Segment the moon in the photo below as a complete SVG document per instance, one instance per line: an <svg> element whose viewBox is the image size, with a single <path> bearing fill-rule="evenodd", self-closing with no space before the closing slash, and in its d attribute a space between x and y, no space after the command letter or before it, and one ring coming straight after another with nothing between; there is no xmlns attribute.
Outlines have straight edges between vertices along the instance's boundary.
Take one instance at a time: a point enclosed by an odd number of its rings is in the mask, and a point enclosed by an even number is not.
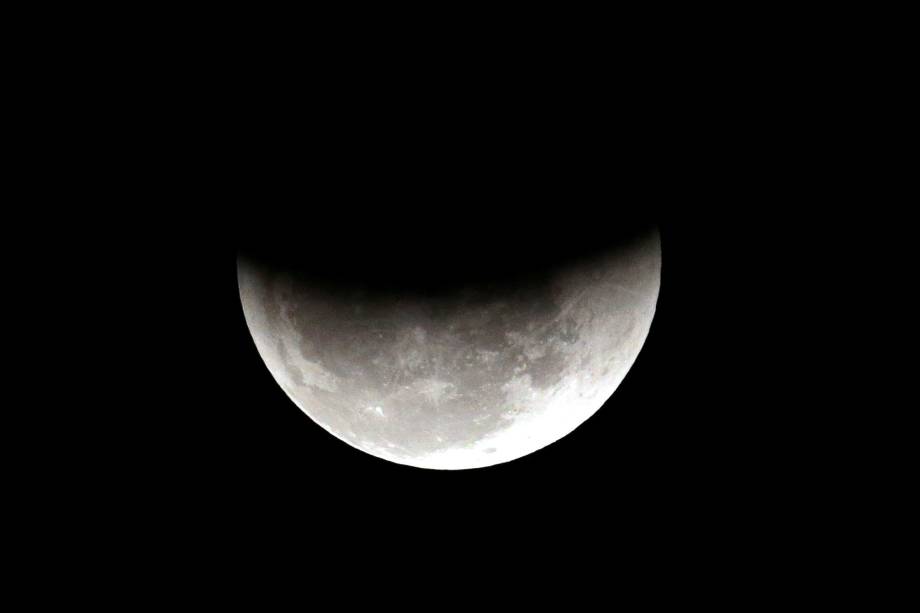
<svg viewBox="0 0 920 613"><path fill-rule="evenodd" d="M281 269L241 255L238 260L239 291L246 322L263 361L282 390L313 421L350 446L387 461L429 469L457 470L484 467L518 459L557 441L583 423L611 397L635 361L645 341L655 313L660 284L661 248L657 228L628 243L563 266L548 268L540 277L496 286L468 286L433 296L368 293L359 288L335 291L297 278Z"/></svg>

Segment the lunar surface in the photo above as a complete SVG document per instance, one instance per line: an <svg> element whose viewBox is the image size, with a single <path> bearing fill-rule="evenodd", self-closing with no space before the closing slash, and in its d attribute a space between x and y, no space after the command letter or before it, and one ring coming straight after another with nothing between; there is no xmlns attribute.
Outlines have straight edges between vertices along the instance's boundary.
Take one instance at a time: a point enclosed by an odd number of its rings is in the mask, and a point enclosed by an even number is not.
<svg viewBox="0 0 920 613"><path fill-rule="evenodd" d="M543 279L498 287L464 287L451 294L428 297L413 295L379 296L360 291L333 291L305 283L284 272L243 257L238 260L239 289L246 320L258 350L274 378L291 400L319 425L353 447L388 461L430 469L468 469L503 463L527 455L567 435L597 411L616 390L637 357L652 323L659 291L661 258L659 234L654 230L642 238L582 261L547 271Z"/></svg>

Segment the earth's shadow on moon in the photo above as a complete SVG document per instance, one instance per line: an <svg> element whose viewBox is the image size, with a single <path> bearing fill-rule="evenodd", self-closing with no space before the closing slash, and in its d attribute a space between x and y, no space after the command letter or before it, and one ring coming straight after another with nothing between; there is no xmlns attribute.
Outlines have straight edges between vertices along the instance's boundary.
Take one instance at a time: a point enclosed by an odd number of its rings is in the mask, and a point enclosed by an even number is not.
<svg viewBox="0 0 920 613"><path fill-rule="evenodd" d="M564 217L558 222L532 219L515 223L454 222L449 230L426 228L392 219L368 219L357 225L345 223L336 215L337 222L305 219L289 223L251 223L237 236L239 258L285 275L294 282L333 293L358 289L382 297L397 295L428 297L451 294L463 288L477 288L487 292L538 285L555 270L567 268L628 247L645 238L657 225L655 220L627 215L576 223Z"/></svg>

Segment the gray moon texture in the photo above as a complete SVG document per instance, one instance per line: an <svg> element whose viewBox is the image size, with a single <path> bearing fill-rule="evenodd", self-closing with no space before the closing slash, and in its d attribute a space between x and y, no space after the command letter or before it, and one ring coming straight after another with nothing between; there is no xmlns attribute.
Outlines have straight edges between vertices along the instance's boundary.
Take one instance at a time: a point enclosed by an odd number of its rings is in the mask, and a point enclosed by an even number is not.
<svg viewBox="0 0 920 613"><path fill-rule="evenodd" d="M465 287L450 295L381 297L360 291L336 292L295 281L291 276L242 257L238 261L239 290L245 317L256 346L269 371L290 399L316 423L352 447L388 461L429 469L471 469L507 462L534 452L564 437L595 413L614 393L639 355L653 320L660 287L661 253L659 233L654 229L642 238L582 261L546 271L545 278L525 284L485 288Z"/></svg>

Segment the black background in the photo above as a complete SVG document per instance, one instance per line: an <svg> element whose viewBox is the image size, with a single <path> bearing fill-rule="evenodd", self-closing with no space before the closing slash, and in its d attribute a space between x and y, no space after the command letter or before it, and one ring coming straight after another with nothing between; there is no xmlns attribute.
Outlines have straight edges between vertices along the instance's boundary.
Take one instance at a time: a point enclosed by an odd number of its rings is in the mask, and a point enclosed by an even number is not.
<svg viewBox="0 0 920 613"><path fill-rule="evenodd" d="M578 45L549 45L545 55L509 43L510 59L498 63L487 51L471 64L466 40L450 59L409 43L398 61L339 42L302 52L303 35L274 36L258 58L253 44L212 46L190 25L205 54L176 53L167 66L161 37L133 56L102 40L89 62L78 53L50 51L49 68L26 71L53 90L21 92L40 117L24 127L39 131L19 159L41 160L25 207L41 219L29 228L10 222L9 237L37 229L11 267L63 245L33 278L52 287L41 322L53 333L76 327L84 334L49 359L51 344L37 343L35 399L10 408L36 417L39 433L13 465L29 483L41 533L85 537L67 574L98 548L98 534L111 535L126 551L109 557L130 575L137 554L156 565L155 582L184 564L195 582L220 565L311 562L347 583L336 599L417 595L420 586L465 581L441 592L439 603L462 596L468 575L479 588L500 584L540 598L568 568L579 585L607 588L630 568L660 594L682 575L719 591L768 551L780 559L754 596L767 592L789 562L810 579L809 538L823 530L833 553L848 545L829 527L837 510L811 506L831 481L851 478L823 443L859 448L865 437L829 432L845 403L829 402L815 386L821 361L809 345L837 305L815 308L805 299L831 271L852 272L840 249L820 248L814 261L796 254L795 233L810 245L832 233L839 206L829 187L850 188L858 174L836 160L851 156L853 68L867 62L813 36L827 30L826 14L812 25L790 17L814 54L799 54L776 29L751 39L754 19L724 24L715 14L704 16L726 37L713 37L671 13L667 32L658 16L642 28L626 21L594 37L573 28ZM290 253L302 245L333 284L364 275L405 286L422 273L429 292L460 277L510 274L618 239L623 218L657 221L662 229L663 271L658 311L644 349L612 399L575 432L545 449L505 465L472 471L436 472L395 465L358 452L328 435L287 400L264 367L246 330L237 292L235 262L240 248ZM875 322L856 313L828 336L874 335ZM873 272L848 279L842 303L863 292ZM868 231L841 237L867 251ZM231 42L249 42L248 30L227 29ZM863 366L867 355L841 351L842 359ZM821 210L813 228L802 222L816 203ZM318 575L299 573L313 597ZM511 253L512 263L496 270L490 263ZM11 299L36 310L32 294ZM381 573L403 580L373 585ZM556 41L554 29L533 35ZM71 383L59 371L77 371Z"/></svg>

